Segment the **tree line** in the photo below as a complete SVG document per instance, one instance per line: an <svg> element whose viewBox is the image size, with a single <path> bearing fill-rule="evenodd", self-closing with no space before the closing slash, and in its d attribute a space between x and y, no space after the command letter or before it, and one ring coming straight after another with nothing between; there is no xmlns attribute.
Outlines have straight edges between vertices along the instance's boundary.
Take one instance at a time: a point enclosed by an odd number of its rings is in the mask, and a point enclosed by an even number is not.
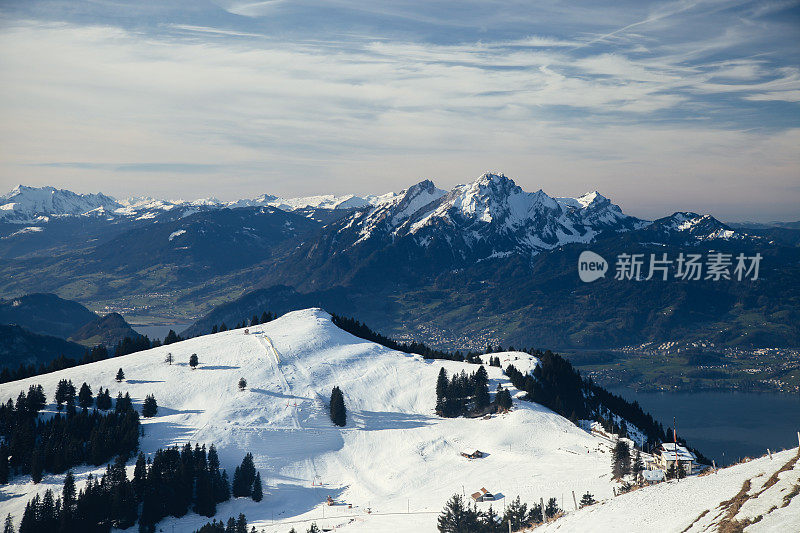
<svg viewBox="0 0 800 533"><path fill-rule="evenodd" d="M491 506L485 511L478 510L476 504L466 503L460 494L455 494L447 502L437 521L438 531L442 533L504 533L508 531L521 531L535 526L560 515L562 511L559 507L556 498L550 498L543 507L541 502L529 506L521 501L518 495L507 507L503 515L498 515Z"/></svg>
<svg viewBox="0 0 800 533"><path fill-rule="evenodd" d="M249 321L249 325L250 327L269 322L277 318L277 315L269 311L264 311L259 318L259 315L254 314ZM227 331L229 328L224 321L220 325L214 324L211 329L211 334ZM236 323L233 329L239 329L248 327L248 322L247 318L241 322Z"/></svg>
<svg viewBox="0 0 800 533"><path fill-rule="evenodd" d="M65 414L58 413L47 419L40 419L39 412L46 404L46 398L41 385L31 385L27 393L20 392L15 404L10 398L6 404L0 404L0 483L7 483L11 476L29 474L34 483L38 483L45 473L62 473L74 465L85 463L100 465L117 455L128 457L137 450L140 427L139 415L134 409L129 395L118 394L115 410L105 413L85 408L78 412L74 405L74 387L65 382L59 384L60 394L73 394L66 398L67 408Z"/></svg>
<svg viewBox="0 0 800 533"><path fill-rule="evenodd" d="M436 386L436 413L443 417L478 416L493 411L501 411L508 410L512 404L510 393L499 385L496 393L494 402L491 402L488 384L488 373L482 364L475 372L468 374L463 370L449 378L446 369L442 367L438 375Z"/></svg>
<svg viewBox="0 0 800 533"><path fill-rule="evenodd" d="M217 452L213 444L206 450L205 445L187 443L182 447L173 447L156 451L152 460L139 453L132 476L128 478L125 467L125 456L118 456L99 479L89 474L84 490L76 491L74 476L71 471L66 474L61 496L56 497L50 488L41 497L37 495L26 504L18 533L70 533L76 531L91 533L108 533L112 528L125 529L139 522L139 532L153 533L159 521L168 516L181 517L192 511L203 516L214 517L217 504L229 500L231 496L227 473L221 468ZM249 488L249 496L255 498L254 492L261 493L260 476L256 474ZM246 531L246 523L241 519L234 522L234 532L239 533L243 522ZM247 456L237 471L244 470L248 461ZM251 466L253 456L248 454Z"/></svg>

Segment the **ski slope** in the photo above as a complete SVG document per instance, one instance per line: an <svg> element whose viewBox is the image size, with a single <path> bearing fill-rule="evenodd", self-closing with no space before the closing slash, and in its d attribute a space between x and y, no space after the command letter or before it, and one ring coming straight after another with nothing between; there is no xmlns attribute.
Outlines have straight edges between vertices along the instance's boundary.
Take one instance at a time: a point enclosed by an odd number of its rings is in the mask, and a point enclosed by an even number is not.
<svg viewBox="0 0 800 533"><path fill-rule="evenodd" d="M555 496L567 511L573 510L572 490L578 499L587 490L599 500L613 499L609 440L582 430L540 405L516 400L512 412L487 419L442 419L434 415L436 377L442 366L450 373L477 370L477 366L453 361L427 361L418 356L398 352L355 337L335 327L325 311L310 309L291 313L264 325L204 336L118 358L0 385L0 397L3 401L36 383L43 384L50 403L45 411L54 411L53 398L58 380L70 378L77 387L86 380L96 394L99 387L130 393L138 409L147 394L154 394L160 407L157 417L143 420L142 451L149 454L159 448L187 442L214 443L230 476L246 452L252 452L265 485L263 502L241 499L218 505L218 519L244 512L250 523L267 532L305 531L312 520L322 527L355 532L436 531L436 517L452 493L472 493L484 487L499 496L493 507L498 510L517 495L530 503ZM0 517L10 512L18 523L27 499L49 487L59 492L64 477L48 475L38 486L21 476L0 489ZM330 422L326 403L334 384L342 388L348 411L347 427L337 428ZM165 519L158 526L165 531L192 531L208 520L191 513L180 519ZM519 351L494 355L524 371L534 368L536 359ZM499 368L487 366L492 392L499 382L516 393ZM489 455L483 459L467 460L459 452L479 449ZM104 468L78 467L74 470L80 483L90 471L101 473ZM187 361L195 352L201 364L193 371ZM113 379L121 366L127 379L119 384ZM241 376L247 380L247 390L239 391L237 384ZM324 504L328 494L340 504L330 507ZM163 361L170 352L176 361L171 366ZM566 531L588 531L579 525Z"/></svg>

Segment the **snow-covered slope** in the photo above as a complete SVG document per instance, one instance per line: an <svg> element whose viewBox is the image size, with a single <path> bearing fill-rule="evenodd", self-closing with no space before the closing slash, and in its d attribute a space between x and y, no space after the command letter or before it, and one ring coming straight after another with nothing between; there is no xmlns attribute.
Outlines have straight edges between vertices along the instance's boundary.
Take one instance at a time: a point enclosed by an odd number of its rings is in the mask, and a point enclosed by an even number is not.
<svg viewBox="0 0 800 533"><path fill-rule="evenodd" d="M589 491L604 499L612 494L607 441L586 432L541 406L519 401L512 412L489 419L441 419L434 415L436 377L442 365L450 372L475 371L476 365L446 361L427 361L353 337L335 327L323 310L296 311L262 326L210 335L122 357L11 383L0 385L0 398L14 397L33 383L41 383L51 401L59 379L70 379L78 386L85 381L96 391L100 387L129 392L138 407L147 394L154 394L159 404L159 416L145 421L141 449L150 454L158 448L188 441L217 444L223 464L230 473L246 452L252 451L265 484L265 499L259 504L243 499L220 505L218 517L244 512L259 528L286 533L289 521L319 518L320 526L347 525L344 531L435 531L435 517L451 494L487 488L510 499L518 495L529 501ZM48 476L36 487L26 477L0 489L0 514L10 513L19 520L26 501L34 492L60 485L64 476ZM349 414L347 428L333 427L326 412L326 402L334 385L342 387ZM164 531L190 531L205 521L191 514L181 519L163 522ZM527 354L512 352L498 355L522 369L536 364ZM492 392L500 382L509 387L499 368L487 366ZM458 454L476 449L489 453L485 459L469 461ZM353 507L322 505L328 494ZM200 366L192 371L186 363L193 352L199 356ZM119 384L113 379L122 366L128 381ZM244 376L249 388L240 393L236 382ZM83 480L90 469L82 466L75 473ZM163 361L169 351L177 362L170 366ZM283 524L272 528L272 517ZM502 507L503 498L493 505Z"/></svg>
<svg viewBox="0 0 800 533"><path fill-rule="evenodd" d="M678 481L671 481L637 490L566 515L560 519L537 529L536 532L609 531L663 532L742 531L737 524L747 532L800 532L800 466L797 462L798 452L795 448L707 474Z"/></svg>
<svg viewBox="0 0 800 533"><path fill-rule="evenodd" d="M555 496L568 515L547 527L563 531L618 531L621 523L627 531L681 531L706 508L734 495L744 481L763 472L762 481L788 459L787 452L707 476L648 488L614 499L610 474L610 440L587 432L539 405L517 400L512 412L483 419L440 419L433 414L436 376L442 366L450 373L476 370L476 365L447 361L428 361L359 339L336 328L323 310L311 309L289 313L269 324L205 336L126 356L2 385L0 399L13 397L33 383L41 383L51 401L58 381L69 378L78 386L85 381L93 387L130 392L138 409L146 394L154 394L160 407L157 418L145 419L141 449L150 455L158 448L189 441L217 445L223 465L230 473L247 451L252 452L266 487L263 502L239 499L218 506L218 518L244 513L261 531L286 533L292 526L303 532L313 520L323 527L356 532L432 532L445 501L454 493L472 493L484 487L498 495L493 507L498 510L517 495L530 503ZM10 512L18 521L27 499L49 487L59 490L64 476L48 476L37 486L21 476L0 489L0 516ZM328 419L326 403L333 385L341 386L348 409L348 427L336 428ZM163 531L190 532L207 520L191 513L180 519L167 519L158 525ZM762 521L791 528L798 524L797 500ZM519 370L530 371L538 361L520 351L495 354L504 366L513 363ZM796 470L784 472L769 494L781 499L798 475ZM587 490L604 503L573 513L572 490L578 499ZM499 383L511 387L498 368L487 366L492 392ZM740 516L763 512L755 499L743 507ZM459 453L479 449L488 454L484 459L468 460ZM121 366L128 380L119 385L113 378ZM201 365L194 371L186 363L195 352ZM93 469L81 466L75 470L80 482ZM238 378L245 377L249 388L238 391ZM342 505L324 506L328 494ZM173 353L174 365L164 363L166 353Z"/></svg>

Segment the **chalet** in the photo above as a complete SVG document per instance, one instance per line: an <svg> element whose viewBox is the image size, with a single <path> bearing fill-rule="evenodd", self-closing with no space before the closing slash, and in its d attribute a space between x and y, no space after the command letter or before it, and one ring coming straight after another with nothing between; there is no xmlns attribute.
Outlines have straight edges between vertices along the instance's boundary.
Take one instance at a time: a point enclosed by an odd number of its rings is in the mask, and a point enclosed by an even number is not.
<svg viewBox="0 0 800 533"><path fill-rule="evenodd" d="M471 459L482 458L486 455L485 454L479 450L475 450L475 451L471 453L465 452L461 452L461 455L466 458Z"/></svg>
<svg viewBox="0 0 800 533"><path fill-rule="evenodd" d="M494 501L494 495L485 488L481 488L478 492L472 494L471 497L475 502Z"/></svg>
<svg viewBox="0 0 800 533"><path fill-rule="evenodd" d="M654 455L655 461L655 465L659 468L667 471L675 465L677 460L677 467L682 468L686 474L692 474L696 463L696 456L685 447L671 443L663 443L659 451Z"/></svg>
<svg viewBox="0 0 800 533"><path fill-rule="evenodd" d="M640 474L643 481L648 484L655 484L665 480L665 474L664 470L657 469L655 470L643 470Z"/></svg>

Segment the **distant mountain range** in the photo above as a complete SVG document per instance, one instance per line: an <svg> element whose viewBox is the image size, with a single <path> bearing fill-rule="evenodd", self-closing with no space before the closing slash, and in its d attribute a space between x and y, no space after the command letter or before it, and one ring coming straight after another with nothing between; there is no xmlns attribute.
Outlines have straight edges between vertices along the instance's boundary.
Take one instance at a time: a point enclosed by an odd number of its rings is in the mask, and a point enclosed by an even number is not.
<svg viewBox="0 0 800 533"><path fill-rule="evenodd" d="M631 216L597 191L575 198L551 197L542 191L526 192L503 174L487 173L445 192L426 179L400 192L377 196L319 196L286 200L269 195L234 202L200 201L115 200L105 195L75 195L67 191L19 187L0 199L0 258L0 294L46 291L125 314L167 317L179 321L204 315L187 333L198 333L223 320L230 325L263 311L283 312L314 305L359 318L387 334L412 336L449 348L499 341L528 346L567 347L605 347L642 342L696 339L775 346L800 345L799 231L789 228L738 229L703 214L678 212L651 222ZM730 281L617 282L610 276L588 285L577 278L577 255L588 248L611 260L621 253L666 253L724 251L763 255L761 280L746 283Z"/></svg>

